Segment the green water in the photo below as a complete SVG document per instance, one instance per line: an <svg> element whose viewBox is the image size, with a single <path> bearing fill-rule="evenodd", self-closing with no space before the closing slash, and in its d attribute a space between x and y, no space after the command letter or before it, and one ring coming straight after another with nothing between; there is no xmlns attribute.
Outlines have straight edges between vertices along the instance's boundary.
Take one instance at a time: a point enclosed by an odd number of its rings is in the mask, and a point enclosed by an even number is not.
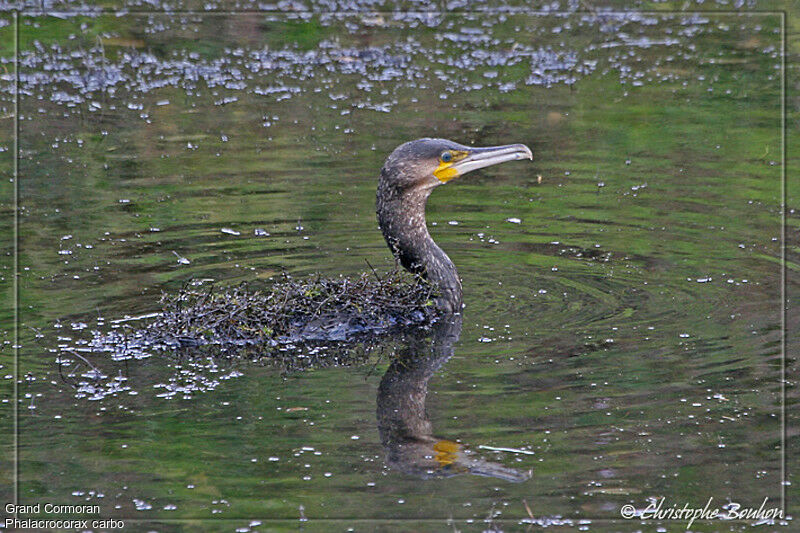
<svg viewBox="0 0 800 533"><path fill-rule="evenodd" d="M524 529L528 517L594 530L655 527L618 520L623 504L645 508L650 498L701 507L708 501L780 506L781 142L780 19L773 15L649 15L609 29L589 15L501 17L451 13L428 25L397 17L291 20L279 15L186 15L157 30L159 16L21 19L22 51L59 44L66 53L95 57L92 69L77 63L56 85L31 85L20 104L20 264L19 503L98 504L103 517L123 518L128 530L304 529L317 531ZM359 364L288 373L267 361L232 361L202 371L204 389L165 398L163 385L178 376L186 361L164 354L140 360L113 361L109 354L86 355L110 378L123 375L126 390L94 400L72 387L89 368L58 368L59 349L110 327L112 320L159 310L158 296L194 278L211 278L220 286L281 274L358 275L369 263L384 271L393 265L374 218L374 192L381 163L397 144L422 136L440 136L475 146L526 142L536 158L478 171L435 191L427 208L431 234L458 266L464 285L463 329L451 355L428 381L427 412L436 439L461 442L484 460L533 475L522 483L470 474L426 480L387 465L376 419L376 394L394 353L425 352L424 344L391 340ZM192 53L191 65L224 65L216 80L188 90L158 68ZM116 65L129 78L110 91L81 90L102 67L110 77ZM249 52L290 50L291 55L270 58L258 72L241 68ZM551 83L528 80L541 49ZM3 469L3 501L13 500L11 467ZM150 52L156 63L132 66L126 55ZM694 525L708 531L747 526L719 522ZM4 171L10 168L11 136L3 134ZM11 375L10 345L6 342L1 375ZM4 124L10 124L11 96L4 92ZM21 73L53 72L38 62ZM59 100L58 91L76 97L74 106ZM685 522L667 522L667 529L684 530Z"/></svg>

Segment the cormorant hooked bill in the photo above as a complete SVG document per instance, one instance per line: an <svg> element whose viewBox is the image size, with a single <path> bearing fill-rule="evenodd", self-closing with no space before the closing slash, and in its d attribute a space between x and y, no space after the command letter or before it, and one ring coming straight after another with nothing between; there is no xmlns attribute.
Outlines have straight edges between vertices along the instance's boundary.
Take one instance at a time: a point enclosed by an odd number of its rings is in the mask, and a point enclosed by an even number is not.
<svg viewBox="0 0 800 533"><path fill-rule="evenodd" d="M439 288L440 295L435 304L445 313L460 312L462 295L461 283L454 264L443 250L433 241L426 227L425 208L428 197L434 188L471 171L509 161L533 158L531 150L523 144L488 147L469 147L444 139L423 138L402 144L390 154L382 168L377 191L376 208L380 228L389 247L404 268L423 277Z"/></svg>

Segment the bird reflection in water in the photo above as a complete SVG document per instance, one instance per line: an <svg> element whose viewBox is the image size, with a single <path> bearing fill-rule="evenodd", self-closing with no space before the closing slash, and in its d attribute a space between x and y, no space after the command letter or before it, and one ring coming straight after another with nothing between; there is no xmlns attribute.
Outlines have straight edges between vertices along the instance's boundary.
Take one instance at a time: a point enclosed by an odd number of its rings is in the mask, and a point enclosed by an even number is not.
<svg viewBox="0 0 800 533"><path fill-rule="evenodd" d="M408 474L425 479L449 477L465 473L496 478L512 482L521 482L530 478L531 472L507 467L501 464L485 460L466 448L463 444L436 436L426 410L426 400L429 380L453 355L454 345L460 336L462 319L459 313L447 317L435 324L431 335L426 338L413 338L397 351L379 385L377 399L377 416L380 438L385 451L388 466Z"/></svg>

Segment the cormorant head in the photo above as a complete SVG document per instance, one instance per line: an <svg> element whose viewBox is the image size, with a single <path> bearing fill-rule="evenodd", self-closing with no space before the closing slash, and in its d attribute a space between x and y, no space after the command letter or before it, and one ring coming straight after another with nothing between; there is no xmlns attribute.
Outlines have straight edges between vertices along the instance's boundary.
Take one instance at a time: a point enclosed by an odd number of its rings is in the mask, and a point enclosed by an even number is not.
<svg viewBox="0 0 800 533"><path fill-rule="evenodd" d="M469 172L478 169L505 162L522 159L532 159L532 152L527 146L521 144L487 147L469 147L444 139L424 138L405 143L396 148L387 159L382 170L382 179L391 180L391 185L401 190L412 189L431 189Z"/></svg>
<svg viewBox="0 0 800 533"><path fill-rule="evenodd" d="M427 230L425 219L425 209L428 196L433 188L473 170L513 160L532 159L532 152L527 146L520 144L490 147L469 147L447 140L426 138L405 143L394 150L387 159L381 171L376 197L376 209L379 225L389 247L402 266L413 273L421 275L438 287L440 293L434 304L442 311L449 314L461 311L461 283L454 265L446 253L434 243Z"/></svg>

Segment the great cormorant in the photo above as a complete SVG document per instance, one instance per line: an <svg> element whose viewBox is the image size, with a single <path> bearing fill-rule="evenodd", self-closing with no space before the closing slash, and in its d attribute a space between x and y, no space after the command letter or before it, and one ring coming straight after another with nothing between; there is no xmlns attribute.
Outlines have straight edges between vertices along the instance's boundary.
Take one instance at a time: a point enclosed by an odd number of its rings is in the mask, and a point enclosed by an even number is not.
<svg viewBox="0 0 800 533"><path fill-rule="evenodd" d="M376 203L379 226L392 252L404 268L428 281L433 287L414 284L415 293L406 301L397 302L397 291L405 287L392 276L373 282L366 276L352 282L344 278L330 279L317 278L306 282L297 282L287 279L274 285L270 291L252 291L245 287L219 292L186 288L172 297L165 297L163 310L157 318L132 335L98 333L92 342L95 350L126 354L148 352L154 349L194 349L207 345L211 350L223 349L228 353L245 346L292 346L306 342L351 340L359 336L375 336L396 328L426 323L435 315L450 317L462 308L462 289L456 268L445 252L433 241L426 227L425 208L428 197L434 188L471 171L509 161L532 158L532 151L523 144L489 147L469 147L448 140L426 138L403 143L389 155L381 170ZM433 306L428 305L432 287L437 294Z"/></svg>
<svg viewBox="0 0 800 533"><path fill-rule="evenodd" d="M402 144L391 153L382 168L377 191L376 208L380 228L389 247L404 268L425 278L437 287L440 295L435 303L442 312L449 313L460 311L462 296L461 283L454 264L447 255L432 239L427 229L425 215L426 202L433 189L470 171L509 161L532 158L532 151L523 144L488 147L469 147L444 139L424 138Z"/></svg>

